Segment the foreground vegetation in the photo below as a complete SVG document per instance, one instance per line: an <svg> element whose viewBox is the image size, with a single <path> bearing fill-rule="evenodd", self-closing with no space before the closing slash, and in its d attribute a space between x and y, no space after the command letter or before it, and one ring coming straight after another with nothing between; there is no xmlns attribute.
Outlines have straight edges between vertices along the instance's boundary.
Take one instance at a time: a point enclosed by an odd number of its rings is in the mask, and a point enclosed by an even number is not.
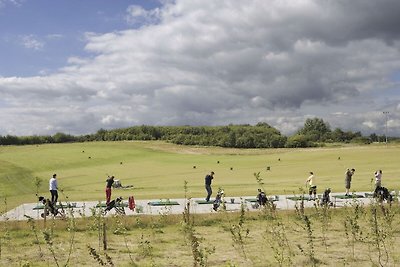
<svg viewBox="0 0 400 267"><path fill-rule="evenodd" d="M222 211L215 214L193 216L188 208L183 215L169 215L167 207L164 213L158 216L120 216L105 218L94 210L93 216L75 220L71 214L67 220L49 220L45 223L31 219L27 222L2 222L0 238L0 265L19 266L93 266L97 265L114 266L361 266L395 266L400 264L400 253L395 245L400 241L400 208L397 202L390 206L386 204L376 203L370 206L364 206L355 201L346 208L339 209L316 206L312 209L304 210L300 201L295 211L277 211L270 205L256 212L248 212L244 208L238 213L229 213Z"/></svg>

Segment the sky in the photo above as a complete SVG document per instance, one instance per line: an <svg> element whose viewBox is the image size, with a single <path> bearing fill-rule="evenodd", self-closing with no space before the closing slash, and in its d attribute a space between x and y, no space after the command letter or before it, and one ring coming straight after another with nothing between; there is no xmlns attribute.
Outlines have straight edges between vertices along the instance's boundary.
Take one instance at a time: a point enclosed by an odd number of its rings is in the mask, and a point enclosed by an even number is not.
<svg viewBox="0 0 400 267"><path fill-rule="evenodd" d="M94 133L100 129L111 129L142 125L215 125L268 123L286 135L294 134L304 123L307 118L321 118L330 125L332 130L339 128L345 131L359 131L366 135L373 133L400 137L400 1L392 0L159 0L0 0L0 135L52 135L58 132L76 135Z"/></svg>

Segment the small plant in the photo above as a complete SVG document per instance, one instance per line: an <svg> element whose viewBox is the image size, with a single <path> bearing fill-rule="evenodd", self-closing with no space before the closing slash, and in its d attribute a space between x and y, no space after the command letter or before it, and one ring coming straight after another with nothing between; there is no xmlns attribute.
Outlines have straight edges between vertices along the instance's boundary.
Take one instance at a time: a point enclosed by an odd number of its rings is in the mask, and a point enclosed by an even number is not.
<svg viewBox="0 0 400 267"><path fill-rule="evenodd" d="M305 249L300 245L296 245L302 253L306 256L307 256L309 261L309 265L313 266L317 266L316 265L318 261L315 256L315 246L314 241L315 239L312 226L312 223L309 216L305 213L304 204L304 193L305 195L304 189L300 188L302 195L300 203L300 207L298 207L297 202L295 206L296 213L301 222L300 227L306 232L307 236L307 243L308 247L309 248Z"/></svg>
<svg viewBox="0 0 400 267"><path fill-rule="evenodd" d="M87 243L87 247L89 251L89 255L92 256L93 259L96 260L97 263L102 266L115 266L113 262L111 257L106 253L104 253L105 260L103 260L99 253L92 247L88 244Z"/></svg>
<svg viewBox="0 0 400 267"><path fill-rule="evenodd" d="M107 253L103 253L105 254L106 262L107 262L109 266L114 266L112 259Z"/></svg>
<svg viewBox="0 0 400 267"><path fill-rule="evenodd" d="M327 238L327 232L329 228L331 220L331 216L330 207L329 205L324 205L320 206L318 205L314 205L317 217L321 224L322 239L324 239L322 241L326 251L326 253L328 249Z"/></svg>
<svg viewBox="0 0 400 267"><path fill-rule="evenodd" d="M278 220L269 220L270 223L267 228L266 233L268 235L263 238L266 239L274 253L274 258L279 266L293 266L292 258L294 254L289 241L286 234L287 229L281 220L277 219Z"/></svg>
<svg viewBox="0 0 400 267"><path fill-rule="evenodd" d="M40 258L44 256L43 255L42 249L40 244L38 230L37 230L35 222L33 218L26 215L24 216L28 218L27 224L28 223L30 225L31 229L34 234L35 239L35 243L38 247L39 251L39 256Z"/></svg>
<svg viewBox="0 0 400 267"><path fill-rule="evenodd" d="M100 256L95 249L88 244L87 247L89 251L89 253L93 258L94 259L98 262L99 265L104 266L107 264L102 260Z"/></svg>
<svg viewBox="0 0 400 267"><path fill-rule="evenodd" d="M350 209L346 208L347 209L347 213L345 217L344 225L345 229L345 234L348 240L348 242L351 248L352 256L353 260L355 257L355 245L357 241L363 241L364 239L362 230L360 222L363 218L365 214L365 210L363 206L356 200L352 202L352 205Z"/></svg>
<svg viewBox="0 0 400 267"><path fill-rule="evenodd" d="M58 258L57 257L54 249L53 242L53 232L47 229L44 232L43 230L43 235L44 239L53 258L56 265L59 266Z"/></svg>
<svg viewBox="0 0 400 267"><path fill-rule="evenodd" d="M201 249L200 244L201 246L200 240L197 236L194 226L193 220L190 213L190 201L186 198L186 204L184 209L182 222L181 222L184 235L185 235L186 239L190 244L193 260L193 266L195 267L199 266L203 267L208 266L208 255L215 252L215 247L211 248ZM187 195L187 181L184 182L185 198Z"/></svg>
<svg viewBox="0 0 400 267"><path fill-rule="evenodd" d="M140 254L145 258L148 257L152 257L153 255L153 249L154 249L152 245L151 244L150 240L144 238L144 236L142 232L141 237L139 243Z"/></svg>
<svg viewBox="0 0 400 267"><path fill-rule="evenodd" d="M394 215L391 211L391 207L386 208L383 203L377 201L369 206L369 225L370 227L368 237L370 241L369 243L372 247L377 253L377 263L375 263L370 252L370 255L369 253L372 264L382 266L388 266L390 258L389 249L389 243L393 242L393 232L392 225L393 215Z"/></svg>
<svg viewBox="0 0 400 267"><path fill-rule="evenodd" d="M62 189L60 190L66 201L66 205L68 212L68 217L66 217L67 223L67 227L66 229L69 234L69 246L67 258L65 265L66 266L68 266L72 253L75 241L76 226L76 222L75 220L73 206L68 200L69 199ZM64 207L63 209L63 204L61 204L62 212L64 214L65 214Z"/></svg>
<svg viewBox="0 0 400 267"><path fill-rule="evenodd" d="M247 256L245 249L245 240L248 236L250 231L249 229L244 227L245 217L245 206L243 202L242 200L240 214L238 223L236 224L232 224L230 230L233 243L234 247L239 250L246 260Z"/></svg>
<svg viewBox="0 0 400 267"><path fill-rule="evenodd" d="M121 216L117 216L113 218L115 218L117 226L115 232L114 230L114 234L118 235L122 235L124 240L125 247L128 253L130 261L130 265L133 266L137 266L137 265L133 258L132 252L129 247L127 236L127 229L126 224L123 217Z"/></svg>
<svg viewBox="0 0 400 267"><path fill-rule="evenodd" d="M301 195L300 200L300 202L296 202L295 207L295 211L298 218L301 219L303 218L305 214L305 211L304 206L305 208L304 201L304 193L305 195L304 189L300 188Z"/></svg>
<svg viewBox="0 0 400 267"><path fill-rule="evenodd" d="M35 177L34 182L34 183L36 190L36 194L38 197L39 193L39 189L41 186L43 182L43 179L39 178L40 177Z"/></svg>
<svg viewBox="0 0 400 267"><path fill-rule="evenodd" d="M2 234L0 236L0 260L2 257L2 252L3 244L3 240L6 240L9 233L7 226L7 224L3 224L4 228L3 230L2 228ZM6 212L7 210L7 198L5 195L4 200L4 210L0 211L0 214L2 214Z"/></svg>
<svg viewBox="0 0 400 267"><path fill-rule="evenodd" d="M256 173L253 174L255 178L258 185L264 190L264 183L263 178L261 178L260 172Z"/></svg>
<svg viewBox="0 0 400 267"><path fill-rule="evenodd" d="M99 249L103 244L103 249L106 250L107 248L106 228L104 214L100 208L92 208L91 210L92 216L89 218L93 219L92 223L89 227L89 229L97 231L98 235Z"/></svg>

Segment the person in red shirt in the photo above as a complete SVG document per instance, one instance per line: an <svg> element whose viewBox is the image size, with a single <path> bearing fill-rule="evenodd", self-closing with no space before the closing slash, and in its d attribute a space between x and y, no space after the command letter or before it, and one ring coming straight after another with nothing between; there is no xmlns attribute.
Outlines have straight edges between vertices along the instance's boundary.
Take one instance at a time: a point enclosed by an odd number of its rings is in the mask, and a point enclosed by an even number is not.
<svg viewBox="0 0 400 267"><path fill-rule="evenodd" d="M111 189L113 185L114 181L114 176L108 176L108 179L106 181L106 191L105 189L106 195L106 204L108 205L110 203L111 199Z"/></svg>

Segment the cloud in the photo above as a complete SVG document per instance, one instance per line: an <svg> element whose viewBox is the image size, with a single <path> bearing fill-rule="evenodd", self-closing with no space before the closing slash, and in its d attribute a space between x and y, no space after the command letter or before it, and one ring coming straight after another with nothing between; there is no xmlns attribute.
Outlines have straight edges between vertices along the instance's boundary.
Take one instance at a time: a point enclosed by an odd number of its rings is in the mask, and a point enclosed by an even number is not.
<svg viewBox="0 0 400 267"><path fill-rule="evenodd" d="M132 5L127 8L127 14L125 17L126 21L129 25L142 24L153 24L158 22L160 18L160 10L161 9L157 8L151 10L147 10L140 6L136 5Z"/></svg>
<svg viewBox="0 0 400 267"><path fill-rule="evenodd" d="M0 0L0 8L4 7L5 5L10 4L17 6L21 6L24 1L25 0Z"/></svg>
<svg viewBox="0 0 400 267"><path fill-rule="evenodd" d="M320 1L304 0L300 1L256 0L244 1L178 0L152 10L146 10L142 7L134 5L127 8L126 21L137 28L101 34L87 32L85 50L91 57L71 57L63 68L54 74L38 77L10 77L0 78L0 95L12 108L22 107L28 114L30 109L50 109L55 111L48 120L52 122L48 132L63 129L74 134L92 132L100 128L123 127L138 124L167 125L219 125L231 123L255 123L264 120L287 134L295 132L309 115L324 118L334 127L369 132L380 129L382 109L392 104L391 120L400 121L400 116L394 111L400 102L399 94L385 100L385 93L399 87L392 75L400 70L400 32L397 27L400 23L400 2L394 0L372 1L361 0L347 1ZM9 109L7 115L0 115L4 122L21 121L14 109ZM18 133L29 131L47 132L44 124L12 130ZM39 49L43 46L32 35L30 48ZM400 133L400 128L396 123L391 123L390 133ZM38 104L31 107L31 100Z"/></svg>
<svg viewBox="0 0 400 267"><path fill-rule="evenodd" d="M21 45L28 49L38 50L42 50L44 46L44 42L40 41L36 36L32 35L24 35L20 37L20 41Z"/></svg>

